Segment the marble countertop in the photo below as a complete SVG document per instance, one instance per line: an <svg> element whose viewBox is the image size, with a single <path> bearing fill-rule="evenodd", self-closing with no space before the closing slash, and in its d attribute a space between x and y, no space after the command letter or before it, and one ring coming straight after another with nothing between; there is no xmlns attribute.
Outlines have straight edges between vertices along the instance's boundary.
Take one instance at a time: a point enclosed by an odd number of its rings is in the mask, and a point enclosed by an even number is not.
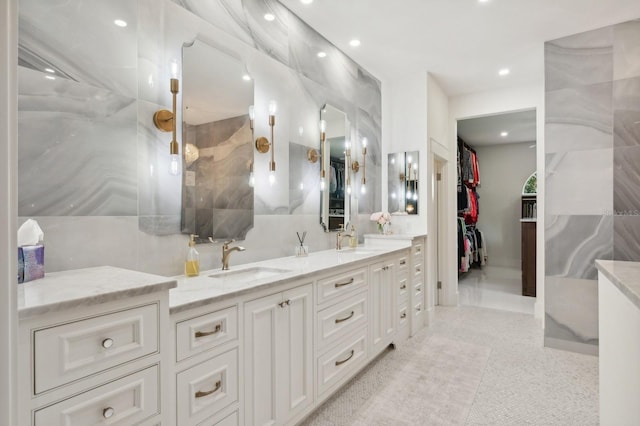
<svg viewBox="0 0 640 426"><path fill-rule="evenodd" d="M365 234L364 237L366 239L370 239L393 240L407 240L411 241L417 238L427 237L427 234L412 233L396 234L371 234Z"/></svg>
<svg viewBox="0 0 640 426"><path fill-rule="evenodd" d="M640 262L615 261L607 260L596 260L596 266L600 272L604 275L627 296L630 301L640 309Z"/></svg>
<svg viewBox="0 0 640 426"><path fill-rule="evenodd" d="M168 289L176 287L176 279L108 266L90 268L50 273L43 278L18 285L18 317L22 319L47 313L59 311L81 306L88 306Z"/></svg>
<svg viewBox="0 0 640 426"><path fill-rule="evenodd" d="M201 271L199 277L191 277L179 276L174 278L178 283L177 287L170 290L170 313L175 313L231 298L261 289L265 289L297 280L308 278L315 278L315 274L327 272L336 267L356 267L361 263L386 255L410 248L410 240L402 244L394 244L389 247L359 245L356 249L328 250L311 253L307 256L301 257L290 256L234 266L232 257L230 271L215 270ZM231 277L242 276L243 272L247 270L247 277L251 276L251 270L275 274L242 282ZM212 273L223 278L211 278ZM224 279L224 275L229 275L230 279Z"/></svg>

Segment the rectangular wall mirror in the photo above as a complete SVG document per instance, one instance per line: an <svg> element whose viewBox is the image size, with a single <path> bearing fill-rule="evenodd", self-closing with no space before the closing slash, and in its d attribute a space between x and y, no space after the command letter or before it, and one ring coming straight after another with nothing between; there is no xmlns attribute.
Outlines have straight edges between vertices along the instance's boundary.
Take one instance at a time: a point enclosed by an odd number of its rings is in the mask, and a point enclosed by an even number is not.
<svg viewBox="0 0 640 426"><path fill-rule="evenodd" d="M182 70L183 84L182 98L183 110L183 141L182 145L183 161L182 232L199 235L198 242L207 241L208 237L216 239L244 239L248 231L253 227L254 215L254 191L248 179L253 163L253 151L252 147L253 133L249 115L249 107L253 105L254 93L253 81L244 65L237 59L197 39L193 44L183 47L183 66Z"/></svg>
<svg viewBox="0 0 640 426"><path fill-rule="evenodd" d="M346 146L350 133L350 124L344 112L330 105L326 105L320 110L321 130L321 139L324 139L324 147L322 147L321 170L325 171L325 186L321 193L321 223L326 231L334 231L347 226L350 212L350 197L348 191L348 186L350 178L350 174L345 162Z"/></svg>
<svg viewBox="0 0 640 426"><path fill-rule="evenodd" d="M393 153L388 155L388 209L392 213L418 214L419 182L418 183L419 169L419 151L407 152Z"/></svg>

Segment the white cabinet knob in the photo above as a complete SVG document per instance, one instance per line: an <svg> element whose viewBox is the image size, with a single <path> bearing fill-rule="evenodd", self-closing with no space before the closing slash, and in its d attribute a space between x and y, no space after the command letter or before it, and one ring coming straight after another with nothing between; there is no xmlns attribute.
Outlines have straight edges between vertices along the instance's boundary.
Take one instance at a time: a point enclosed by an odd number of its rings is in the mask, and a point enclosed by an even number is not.
<svg viewBox="0 0 640 426"><path fill-rule="evenodd" d="M108 349L112 347L114 343L113 339L109 338L107 338L103 340L101 344L103 348Z"/></svg>
<svg viewBox="0 0 640 426"><path fill-rule="evenodd" d="M111 418L115 413L115 411L112 407L108 407L104 409L102 413L104 418L107 419Z"/></svg>

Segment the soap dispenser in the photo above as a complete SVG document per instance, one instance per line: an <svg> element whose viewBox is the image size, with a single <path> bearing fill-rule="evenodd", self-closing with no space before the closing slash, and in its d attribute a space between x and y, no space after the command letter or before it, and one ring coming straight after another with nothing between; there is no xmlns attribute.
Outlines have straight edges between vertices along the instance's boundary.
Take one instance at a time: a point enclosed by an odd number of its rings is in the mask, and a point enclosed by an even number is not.
<svg viewBox="0 0 640 426"><path fill-rule="evenodd" d="M195 247L195 237L199 236L191 233L189 243L189 248L186 259L185 264L185 275L188 277L198 276L200 267L199 260L199 254Z"/></svg>
<svg viewBox="0 0 640 426"><path fill-rule="evenodd" d="M356 230L354 225L352 223L351 230L351 235L349 240L349 244L350 248L356 248L358 243L358 238Z"/></svg>

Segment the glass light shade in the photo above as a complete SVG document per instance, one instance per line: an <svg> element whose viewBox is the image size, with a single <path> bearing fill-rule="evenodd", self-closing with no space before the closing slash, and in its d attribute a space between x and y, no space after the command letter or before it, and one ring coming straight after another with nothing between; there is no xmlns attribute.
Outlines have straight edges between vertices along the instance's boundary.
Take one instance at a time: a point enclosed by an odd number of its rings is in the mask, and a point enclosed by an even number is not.
<svg viewBox="0 0 640 426"><path fill-rule="evenodd" d="M322 133L326 132L326 121L324 120L320 120L319 124L319 128Z"/></svg>
<svg viewBox="0 0 640 426"><path fill-rule="evenodd" d="M366 194L366 186L364 183L361 187L361 192L362 194Z"/></svg>
<svg viewBox="0 0 640 426"><path fill-rule="evenodd" d="M177 154L172 154L171 157L170 162L170 166L169 171L170 175L175 176L179 175L180 170L179 169L179 155Z"/></svg>
<svg viewBox="0 0 640 426"><path fill-rule="evenodd" d="M321 178L320 181L320 190L323 191L324 191L324 190L326 186L326 182L325 178Z"/></svg>
<svg viewBox="0 0 640 426"><path fill-rule="evenodd" d="M250 105L252 106L249 106L249 116L251 120L254 120L255 118L255 109L254 105Z"/></svg>
<svg viewBox="0 0 640 426"><path fill-rule="evenodd" d="M270 185L274 185L276 181L275 172L276 171L270 171L269 176L269 183Z"/></svg>
<svg viewBox="0 0 640 426"><path fill-rule="evenodd" d="M368 142L366 137L363 137L362 140L362 147L365 148L366 148L367 144L367 142Z"/></svg>
<svg viewBox="0 0 640 426"><path fill-rule="evenodd" d="M249 181L248 183L250 187L254 187L255 185L255 177L253 172L250 172L249 177Z"/></svg>
<svg viewBox="0 0 640 426"><path fill-rule="evenodd" d="M277 105L276 101L272 100L269 104L269 115L275 115L277 111Z"/></svg>

